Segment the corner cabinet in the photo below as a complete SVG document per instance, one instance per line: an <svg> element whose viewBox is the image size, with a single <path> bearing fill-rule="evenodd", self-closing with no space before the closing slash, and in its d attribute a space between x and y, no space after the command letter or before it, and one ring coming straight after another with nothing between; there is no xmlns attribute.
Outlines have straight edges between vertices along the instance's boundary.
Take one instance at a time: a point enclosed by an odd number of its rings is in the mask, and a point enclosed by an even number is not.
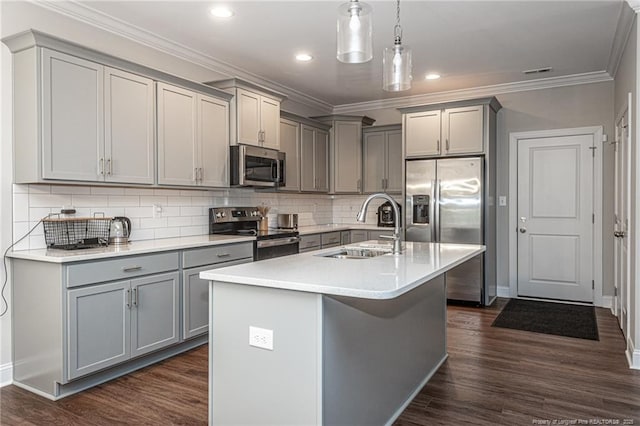
<svg viewBox="0 0 640 426"><path fill-rule="evenodd" d="M329 192L334 194L341 193L362 193L362 127L371 125L376 121L368 117L356 116L330 115L332 116L311 117L316 120L331 125L330 135L329 162Z"/></svg>
<svg viewBox="0 0 640 426"><path fill-rule="evenodd" d="M368 128L363 131L363 193L389 192L402 192L402 130L401 125L391 125L389 126L379 126Z"/></svg>
<svg viewBox="0 0 640 426"><path fill-rule="evenodd" d="M280 148L280 104L287 97L280 93L238 78L219 81L207 82L206 84L226 91L234 96L231 102L231 144L244 144L279 150Z"/></svg>
<svg viewBox="0 0 640 426"><path fill-rule="evenodd" d="M278 191L328 192L328 156L329 126L301 116L282 111L280 124L281 146L280 151L286 153L285 172L286 176L285 185L279 187Z"/></svg>
<svg viewBox="0 0 640 426"><path fill-rule="evenodd" d="M228 166L229 160L228 144L229 132L229 108L227 102L179 87L163 83L158 83L158 184L165 185L223 187L229 186Z"/></svg>
<svg viewBox="0 0 640 426"><path fill-rule="evenodd" d="M485 131L490 109L495 113L500 107L495 97L441 104L406 108L399 109L403 114L404 148L405 158L412 158L468 155L485 154L488 148L485 142L488 138Z"/></svg>

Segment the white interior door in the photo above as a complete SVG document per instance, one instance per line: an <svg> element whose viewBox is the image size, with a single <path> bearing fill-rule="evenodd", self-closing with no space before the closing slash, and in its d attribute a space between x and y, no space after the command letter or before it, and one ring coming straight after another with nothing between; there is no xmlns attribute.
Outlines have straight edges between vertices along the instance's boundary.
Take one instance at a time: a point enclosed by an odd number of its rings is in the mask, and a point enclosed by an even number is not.
<svg viewBox="0 0 640 426"><path fill-rule="evenodd" d="M594 136L589 134L577 134L519 140L518 146L518 224L517 289L520 296L587 302L593 302L593 243L594 239L593 172L593 160Z"/></svg>
<svg viewBox="0 0 640 426"><path fill-rule="evenodd" d="M628 230L630 189L629 178L630 165L629 160L629 137L628 110L616 124L615 158L614 205L614 283L616 296L614 298L614 310L624 335L627 336L628 316L629 268L629 243Z"/></svg>

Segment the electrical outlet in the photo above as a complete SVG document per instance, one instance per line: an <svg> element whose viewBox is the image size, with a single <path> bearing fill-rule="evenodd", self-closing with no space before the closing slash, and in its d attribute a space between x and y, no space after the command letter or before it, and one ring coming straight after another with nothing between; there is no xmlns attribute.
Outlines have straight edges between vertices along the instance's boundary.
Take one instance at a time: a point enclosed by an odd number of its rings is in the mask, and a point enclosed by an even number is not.
<svg viewBox="0 0 640 426"><path fill-rule="evenodd" d="M499 196L499 206L507 206L507 197L505 196Z"/></svg>
<svg viewBox="0 0 640 426"><path fill-rule="evenodd" d="M273 330L265 329L257 327L249 326L249 345L252 346L269 350L273 350Z"/></svg>
<svg viewBox="0 0 640 426"><path fill-rule="evenodd" d="M162 217L162 210L163 212L162 206L157 204L153 204L152 209L153 207L153 218L158 218Z"/></svg>

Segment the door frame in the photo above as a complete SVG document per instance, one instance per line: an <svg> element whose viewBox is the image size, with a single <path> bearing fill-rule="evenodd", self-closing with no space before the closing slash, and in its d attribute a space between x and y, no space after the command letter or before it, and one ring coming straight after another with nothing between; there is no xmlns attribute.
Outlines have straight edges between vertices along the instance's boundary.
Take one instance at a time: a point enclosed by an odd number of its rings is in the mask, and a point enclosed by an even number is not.
<svg viewBox="0 0 640 426"><path fill-rule="evenodd" d="M508 230L509 240L508 252L509 262L509 293L511 298L518 298L517 285L518 280L517 267L517 187L518 169L517 165L518 145L520 140L536 138L557 137L576 135L593 135L595 147L593 177L594 186L593 199L594 212L596 216L593 239L593 268L594 290L593 305L610 307L611 297L605 305L605 299L602 294L602 228L603 224L602 191L603 178L602 174L603 130L602 126L584 127L509 133L509 226Z"/></svg>

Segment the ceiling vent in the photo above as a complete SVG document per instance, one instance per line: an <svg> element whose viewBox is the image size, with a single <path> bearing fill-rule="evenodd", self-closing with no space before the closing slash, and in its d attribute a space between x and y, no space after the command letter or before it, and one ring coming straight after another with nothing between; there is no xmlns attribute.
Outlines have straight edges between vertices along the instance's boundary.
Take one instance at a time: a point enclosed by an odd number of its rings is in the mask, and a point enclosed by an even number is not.
<svg viewBox="0 0 640 426"><path fill-rule="evenodd" d="M535 74L546 73L551 71L554 69L551 67L545 67L543 68L533 69L522 71L522 73L526 75Z"/></svg>

